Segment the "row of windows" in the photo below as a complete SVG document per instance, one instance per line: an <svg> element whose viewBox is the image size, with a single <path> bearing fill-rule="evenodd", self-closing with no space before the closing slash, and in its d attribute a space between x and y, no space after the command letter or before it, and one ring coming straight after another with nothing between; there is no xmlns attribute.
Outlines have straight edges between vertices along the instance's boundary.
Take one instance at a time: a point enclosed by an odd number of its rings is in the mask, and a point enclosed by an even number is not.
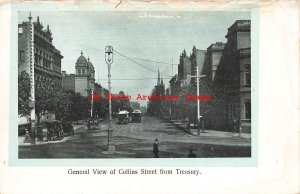
<svg viewBox="0 0 300 194"><path fill-rule="evenodd" d="M36 80L49 83L51 85L60 86L61 84L61 83L59 80L55 80L51 78L48 78L41 76L38 75L36 78Z"/></svg>
<svg viewBox="0 0 300 194"><path fill-rule="evenodd" d="M35 58L34 60L35 64L37 64L44 67L50 69L51 67L51 63L52 65L51 61L41 57L42 56L39 56L35 54Z"/></svg>
<svg viewBox="0 0 300 194"><path fill-rule="evenodd" d="M35 48L34 52L35 50L35 54L40 55L43 57L44 57L51 60L52 58L52 56L46 52L37 48Z"/></svg>
<svg viewBox="0 0 300 194"><path fill-rule="evenodd" d="M78 69L78 74L85 74L85 69Z"/></svg>

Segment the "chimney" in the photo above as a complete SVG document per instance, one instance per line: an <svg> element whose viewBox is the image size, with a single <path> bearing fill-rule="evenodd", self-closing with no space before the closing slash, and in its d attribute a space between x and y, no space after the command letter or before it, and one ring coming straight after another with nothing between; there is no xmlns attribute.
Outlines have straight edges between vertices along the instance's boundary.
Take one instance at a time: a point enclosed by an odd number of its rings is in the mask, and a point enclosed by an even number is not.
<svg viewBox="0 0 300 194"><path fill-rule="evenodd" d="M62 76L66 76L66 71L62 71Z"/></svg>

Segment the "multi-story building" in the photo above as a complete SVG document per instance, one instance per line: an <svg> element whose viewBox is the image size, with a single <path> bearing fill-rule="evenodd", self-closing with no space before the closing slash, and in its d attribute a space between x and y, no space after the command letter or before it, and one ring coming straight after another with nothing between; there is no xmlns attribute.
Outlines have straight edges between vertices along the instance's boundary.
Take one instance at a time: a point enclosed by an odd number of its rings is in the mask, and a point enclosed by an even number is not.
<svg viewBox="0 0 300 194"><path fill-rule="evenodd" d="M190 56L191 64L191 75L194 76L196 76L196 71L197 65L199 68L199 72L201 72L203 68L205 62L206 56L206 50L197 49L195 46L193 46L192 53ZM194 77L191 80L193 86L195 87L196 85L196 78Z"/></svg>
<svg viewBox="0 0 300 194"><path fill-rule="evenodd" d="M224 50L225 44L221 42L217 42L215 43L210 45L207 49L206 57L205 61L204 66L200 71L201 75L205 75L207 80L211 81L211 83L214 79L215 74L218 66L219 65L223 50Z"/></svg>
<svg viewBox="0 0 300 194"><path fill-rule="evenodd" d="M61 71L61 61L63 57L60 52L60 51L56 49L52 42L52 33L48 24L45 29L38 17L36 21L32 23L32 18L33 17L29 16L29 20L25 21L18 25L18 76L25 72L31 75L30 70L31 65L34 65L34 80L37 85L42 82L54 86L61 87L61 82L62 78ZM55 114L47 114L42 117L40 121L46 120L50 120L55 118ZM34 61L34 64L31 63Z"/></svg>
<svg viewBox="0 0 300 194"><path fill-rule="evenodd" d="M205 121L208 127L216 129L224 129L231 130L233 127L233 120L236 119L240 124L243 131L251 131L251 24L250 20L237 20L232 26L228 28L228 32L226 36L227 42L225 46L214 76L212 73L214 91L216 96L215 108L209 113L208 120Z"/></svg>
<svg viewBox="0 0 300 194"><path fill-rule="evenodd" d="M96 93L100 95L102 99L106 99L106 94L108 94L108 90L102 87L99 83L95 82L95 72L94 67L89 58L87 59L83 56L83 52L81 52L81 55L77 60L75 64L75 70L76 74L68 74L67 75L65 71L62 71L62 88L65 90L71 90L82 95L86 97L87 96L91 94L91 89L94 89L94 93Z"/></svg>
<svg viewBox="0 0 300 194"><path fill-rule="evenodd" d="M89 58L87 59L83 56L83 52L81 50L81 57L80 55L76 62L75 67L76 74L75 75L75 90L76 94L78 92L84 96L88 96L88 95L93 87L93 89L95 88L94 83L95 85L95 73L93 64L90 62Z"/></svg>
<svg viewBox="0 0 300 194"><path fill-rule="evenodd" d="M46 30L41 23L38 16L37 21L33 22L34 28L33 32L34 34L34 42L33 40L34 53L35 80L39 80L49 82L47 83L53 84L57 86L61 86L61 81L62 77L61 72L61 60L63 57L59 51L55 47L52 43L52 39L53 40L51 31L48 24ZM31 48L30 41L30 22L26 21L18 25L18 47L19 59L18 57L19 71L18 69L19 75L23 70L29 73L30 59L30 52Z"/></svg>

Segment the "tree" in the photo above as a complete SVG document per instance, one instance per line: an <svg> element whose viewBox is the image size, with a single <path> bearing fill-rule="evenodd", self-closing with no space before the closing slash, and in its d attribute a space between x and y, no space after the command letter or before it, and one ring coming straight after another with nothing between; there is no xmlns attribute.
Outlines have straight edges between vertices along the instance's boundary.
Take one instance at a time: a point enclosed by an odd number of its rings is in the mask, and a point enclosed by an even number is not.
<svg viewBox="0 0 300 194"><path fill-rule="evenodd" d="M55 86L55 85L48 82L44 82L40 80L36 80L35 89L35 111L37 119L37 123L39 126L41 116L49 113L54 114L56 114L56 118L61 119L65 119L63 118L67 117L70 112L71 106L71 94L61 89L59 86Z"/></svg>
<svg viewBox="0 0 300 194"><path fill-rule="evenodd" d="M71 118L72 97L72 93L65 91L58 87L53 87L54 94L53 98L53 102L51 102L55 105L54 108L54 112L56 116L57 119L61 120L70 120Z"/></svg>
<svg viewBox="0 0 300 194"><path fill-rule="evenodd" d="M68 91L71 95L71 115L70 113L71 118L69 119L76 121L78 124L78 120L83 118L84 114L83 110L84 98L80 93L76 93L73 91Z"/></svg>
<svg viewBox="0 0 300 194"><path fill-rule="evenodd" d="M30 81L29 74L24 71L21 74L18 78L18 114L22 116L26 116L30 115L30 112L32 108L29 107L30 97Z"/></svg>

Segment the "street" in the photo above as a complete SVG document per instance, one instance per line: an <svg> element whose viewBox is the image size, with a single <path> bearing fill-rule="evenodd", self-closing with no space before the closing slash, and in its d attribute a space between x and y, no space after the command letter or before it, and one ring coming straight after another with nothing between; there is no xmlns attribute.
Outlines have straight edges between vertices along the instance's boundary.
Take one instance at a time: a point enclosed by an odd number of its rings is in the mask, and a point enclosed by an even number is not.
<svg viewBox="0 0 300 194"><path fill-rule="evenodd" d="M208 131L201 136L194 136L184 132L168 121L156 117L144 116L141 123L117 124L115 118L112 122L113 136L112 141L116 146L116 152L113 154L105 154L107 142L107 131L105 130L109 121L104 121L101 125L100 130L94 130L88 131L85 125L75 130L75 135L67 137L62 141L50 142L33 146L29 145L19 145L19 158L153 158L152 147L155 138L159 139L159 156L162 158L182 158L187 157L189 149L193 149L196 156L200 158L211 157L251 157L251 143L249 138L236 138L232 136L230 132L223 132L221 136L209 136L210 132Z"/></svg>

